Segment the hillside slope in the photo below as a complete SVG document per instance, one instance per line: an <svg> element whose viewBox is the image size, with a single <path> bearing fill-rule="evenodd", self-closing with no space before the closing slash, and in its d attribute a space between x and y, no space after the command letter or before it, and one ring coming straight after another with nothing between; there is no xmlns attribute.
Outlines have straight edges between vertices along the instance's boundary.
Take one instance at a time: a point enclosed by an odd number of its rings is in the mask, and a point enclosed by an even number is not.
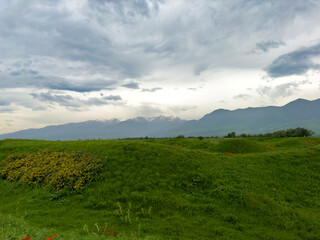
<svg viewBox="0 0 320 240"><path fill-rule="evenodd" d="M0 179L0 213L19 217L23 216L27 223L39 229L47 229L62 236L72 231L88 236L83 227L88 226L90 234L94 234L95 223L117 226L123 232L136 234L139 230L142 237L149 235L162 239L280 239L316 239L320 235L319 224L320 212L318 188L320 181L320 138L267 139L263 141L256 139L231 139L227 140L206 138L208 139L182 139L108 140L61 142L53 142L29 140L10 140L0 141L0 163L12 153L20 153L37 152L44 149L58 150L68 152L84 152L96 155L103 160L104 170L95 181L89 184L80 192L63 191L55 193L41 188L34 188ZM123 214L119 213L119 203Z"/></svg>

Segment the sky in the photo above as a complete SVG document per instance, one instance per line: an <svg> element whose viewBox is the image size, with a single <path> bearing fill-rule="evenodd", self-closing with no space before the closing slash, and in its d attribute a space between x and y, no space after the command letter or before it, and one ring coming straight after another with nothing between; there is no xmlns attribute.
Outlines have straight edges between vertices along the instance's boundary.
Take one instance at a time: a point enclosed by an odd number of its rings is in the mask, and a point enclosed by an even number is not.
<svg viewBox="0 0 320 240"><path fill-rule="evenodd" d="M312 100L320 98L320 0L121 0L0 0L0 134L30 128L91 120L126 119L138 117L174 116L184 119L199 119L204 115L220 108L233 110L247 107L280 106L298 98Z"/></svg>

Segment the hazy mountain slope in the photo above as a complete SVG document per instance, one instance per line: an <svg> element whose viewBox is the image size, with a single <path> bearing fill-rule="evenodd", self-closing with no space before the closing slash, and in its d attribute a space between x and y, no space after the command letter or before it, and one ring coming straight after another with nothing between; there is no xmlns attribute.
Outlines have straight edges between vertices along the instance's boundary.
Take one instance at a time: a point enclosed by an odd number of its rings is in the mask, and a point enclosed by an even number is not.
<svg viewBox="0 0 320 240"><path fill-rule="evenodd" d="M266 107L239 109L233 111L222 109L215 110L198 120L185 121L178 118L166 117L162 116L155 118L148 119L140 117L123 121L115 119L107 121L90 121L78 123L73 123L55 126L50 126L39 129L31 129L0 135L0 139L11 138L58 140L99 139L108 139L134 137L174 137L179 135L192 136L223 136L230 132L234 131L238 134L244 133L253 134L271 132L282 129L301 127L307 128L313 130L319 137L320 133L320 99L312 101L302 99L298 99L280 107L270 106Z"/></svg>
<svg viewBox="0 0 320 240"><path fill-rule="evenodd" d="M216 110L206 115L198 121L186 122L180 126L164 134L173 136L179 134L183 134L187 136L221 136L233 131L240 133L262 133L274 131L281 129L300 127L304 127L313 130L316 134L320 134L320 99L312 101L302 99L298 99L281 107L267 106L269 107L238 109L233 111L222 109Z"/></svg>
<svg viewBox="0 0 320 240"><path fill-rule="evenodd" d="M108 121L90 121L53 126L49 126L38 129L31 129L0 135L0 139L9 138L36 139L53 140L67 140L90 139L108 139L132 137L136 137L155 136L154 132L156 132L170 129L184 122L185 121L178 118L173 118L160 116L160 117L150 119L140 118L131 119L124 121L120 121L116 119Z"/></svg>

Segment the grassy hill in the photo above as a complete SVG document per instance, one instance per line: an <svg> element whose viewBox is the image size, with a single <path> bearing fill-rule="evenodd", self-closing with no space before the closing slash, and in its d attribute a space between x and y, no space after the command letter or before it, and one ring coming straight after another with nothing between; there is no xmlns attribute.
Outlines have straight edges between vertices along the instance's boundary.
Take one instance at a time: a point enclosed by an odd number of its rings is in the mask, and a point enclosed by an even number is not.
<svg viewBox="0 0 320 240"><path fill-rule="evenodd" d="M100 158L104 166L98 175L81 190L71 191L67 189L53 191L41 185L33 186L0 179L0 239L45 239L51 237L55 239L114 239L106 232L119 231L117 239L279 239L320 239L320 194L319 190L320 176L320 138L247 139L187 138L168 139L112 140L100 140L58 142L30 140L0 140L0 162L4 163L10 154L20 154L37 153L46 149L71 153L81 152Z"/></svg>

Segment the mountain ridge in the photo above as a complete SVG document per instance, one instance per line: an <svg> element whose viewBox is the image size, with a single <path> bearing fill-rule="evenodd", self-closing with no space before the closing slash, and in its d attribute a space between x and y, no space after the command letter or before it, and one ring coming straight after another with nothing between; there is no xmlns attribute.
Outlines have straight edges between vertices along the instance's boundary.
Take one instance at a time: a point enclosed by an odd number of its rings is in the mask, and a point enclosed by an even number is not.
<svg viewBox="0 0 320 240"><path fill-rule="evenodd" d="M161 116L149 118L138 117L121 121L117 119L103 120L89 120L84 122L74 123L68 123L60 125L52 125L37 129L33 128L5 134L0 134L0 139L11 138L44 139L42 140L67 140L90 139L113 139L118 138L147 137L174 137L179 135L190 136L224 136L229 132L233 132L251 134L256 134L270 132L278 130L299 127L310 128L316 135L320 135L320 98L315 100L308 100L300 98L281 106L249 107L248 108L231 110L225 109L217 109L205 115L198 120L184 120L177 117L171 117Z"/></svg>

